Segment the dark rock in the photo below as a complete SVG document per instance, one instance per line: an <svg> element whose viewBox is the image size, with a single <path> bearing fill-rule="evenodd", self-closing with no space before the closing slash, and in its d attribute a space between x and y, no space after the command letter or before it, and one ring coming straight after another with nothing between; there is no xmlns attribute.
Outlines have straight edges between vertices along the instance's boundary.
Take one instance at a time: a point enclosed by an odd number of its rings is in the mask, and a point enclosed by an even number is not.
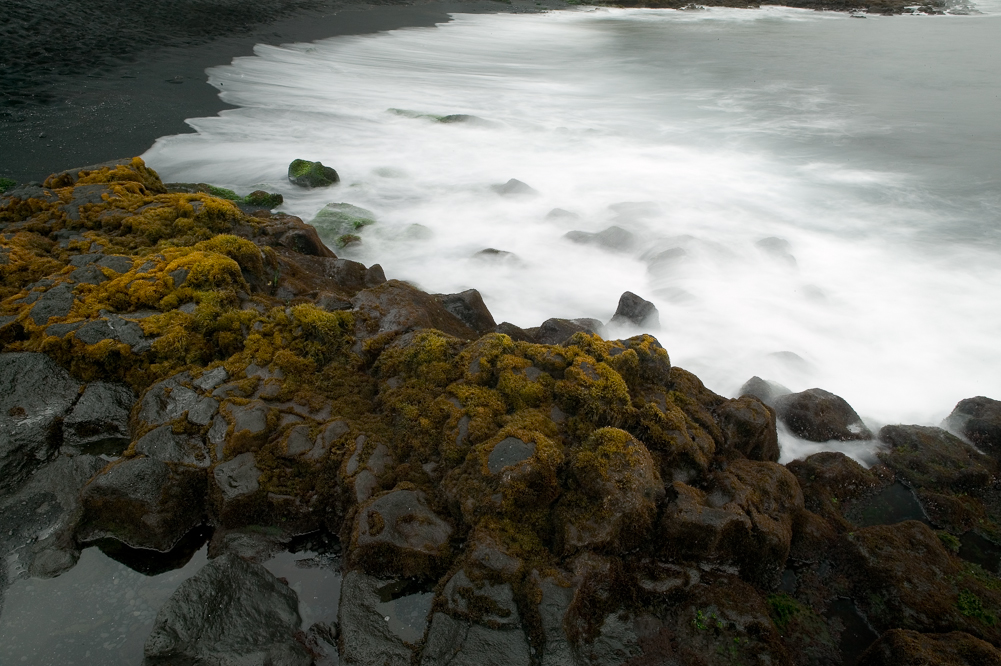
<svg viewBox="0 0 1001 666"><path fill-rule="evenodd" d="M498 474L503 468L516 465L534 455L535 449L535 443L527 443L515 437L508 437L495 444L488 458L488 468L491 474Z"/></svg>
<svg viewBox="0 0 1001 666"><path fill-rule="evenodd" d="M881 525L858 529L843 536L841 571L849 583L851 595L876 632L900 629L937 633L961 630L992 642L1001 639L1001 630L996 619L1001 609L1001 594L986 587L974 577L961 575L960 562L950 555L935 532L921 522L907 521L893 525Z"/></svg>
<svg viewBox="0 0 1001 666"><path fill-rule="evenodd" d="M132 390L125 385L102 382L93 382L87 386L79 400L63 422L64 446L81 447L106 443L120 443L123 449L129 442L129 430L128 423L131 410L137 399Z"/></svg>
<svg viewBox="0 0 1001 666"><path fill-rule="evenodd" d="M620 297L616 311L611 320L609 325L618 325L631 324L637 326L646 326L654 328L660 328L659 313L654 304L627 290Z"/></svg>
<svg viewBox="0 0 1001 666"><path fill-rule="evenodd" d="M237 556L226 554L211 561L193 577L183 582L160 610L144 647L147 664L211 664L221 666L241 666L248 664L283 666L310 666L314 661L297 637L301 621L296 593L261 565L248 562Z"/></svg>
<svg viewBox="0 0 1001 666"><path fill-rule="evenodd" d="M497 325L478 291L473 288L456 294L439 294L434 296L445 309L459 319L467 326L483 335L495 328Z"/></svg>
<svg viewBox="0 0 1001 666"><path fill-rule="evenodd" d="M586 443L570 453L570 470L577 482L577 490L565 493L557 506L555 517L558 547L568 554L583 549L595 550L606 549L618 552L634 547L647 537L656 520L659 502L664 496L664 487L652 456L645 446L626 432L615 428L604 428L594 432Z"/></svg>
<svg viewBox="0 0 1001 666"><path fill-rule="evenodd" d="M243 198L246 205L258 208L273 209L281 205L284 201L283 195L276 193L271 193L261 190L255 190Z"/></svg>
<svg viewBox="0 0 1001 666"><path fill-rule="evenodd" d="M977 492L994 481L992 460L950 433L939 428L919 426L889 425L879 430L879 440L890 447L877 452L877 456L901 478L905 479L910 485L922 488L952 489Z"/></svg>
<svg viewBox="0 0 1001 666"><path fill-rule="evenodd" d="M597 233L579 231L571 231L565 234L564 238L579 244L596 245L608 250L624 252L632 250L639 241L633 233L619 226L612 226Z"/></svg>
<svg viewBox="0 0 1001 666"><path fill-rule="evenodd" d="M353 307L350 301L346 301L341 298L331 294L322 294L317 298L316 305L320 308L329 312L349 310Z"/></svg>
<svg viewBox="0 0 1001 666"><path fill-rule="evenodd" d="M494 330L495 332L507 335L515 342L533 342L534 338L528 334L525 330L515 325L508 322L503 322L496 326Z"/></svg>
<svg viewBox="0 0 1001 666"><path fill-rule="evenodd" d="M192 382L192 385L203 391L211 391L224 382L229 378L229 374L224 367L220 366L210 370L206 371L197 379Z"/></svg>
<svg viewBox="0 0 1001 666"><path fill-rule="evenodd" d="M254 453L246 452L238 455L231 460L216 466L213 472L217 487L221 491L224 503L234 501L256 493L259 489L259 479L261 472L257 467Z"/></svg>
<svg viewBox="0 0 1001 666"><path fill-rule="evenodd" d="M409 490L396 490L369 501L358 510L352 535L349 555L351 563L375 575L389 574L404 577L425 576L444 567L450 554L449 541L453 528L438 516L427 506L423 493Z"/></svg>
<svg viewBox="0 0 1001 666"><path fill-rule="evenodd" d="M511 260L512 261L517 261L518 257L514 253L494 248L486 248L475 253L472 258L480 260L503 261Z"/></svg>
<svg viewBox="0 0 1001 666"><path fill-rule="evenodd" d="M823 516L833 516L840 515L843 504L873 493L883 485L883 481L874 473L840 452L822 452L811 455L804 460L794 460L786 466L797 478L803 491L806 509Z"/></svg>
<svg viewBox="0 0 1001 666"><path fill-rule="evenodd" d="M503 196L531 196L538 195L538 191L525 183L519 180L513 178L503 184L491 185L491 189L495 192Z"/></svg>
<svg viewBox="0 0 1001 666"><path fill-rule="evenodd" d="M683 560L708 561L739 566L744 578L766 584L777 582L788 558L792 539L794 518L804 507L803 494L795 477L785 468L774 463L736 459L714 477L705 490L694 488L679 482L672 484L670 503L665 508L661 521L661 533L665 552Z"/></svg>
<svg viewBox="0 0 1001 666"><path fill-rule="evenodd" d="M761 379L760 377L754 376L742 385L738 391L738 396L751 396L756 398L770 407L774 407L776 398L786 395L791 394L790 390L778 383Z"/></svg>
<svg viewBox="0 0 1001 666"><path fill-rule="evenodd" d="M173 463L180 463L200 467L208 467L211 461L203 441L193 437L175 434L169 424L154 429L135 442L135 452L159 461Z"/></svg>
<svg viewBox="0 0 1001 666"><path fill-rule="evenodd" d="M754 460L777 462L780 455L777 437L775 411L755 397L742 397L721 404L713 410L713 415L721 430L727 447L740 453L749 459Z"/></svg>
<svg viewBox="0 0 1001 666"><path fill-rule="evenodd" d="M967 633L956 631L943 634L926 634L900 629L892 629L884 634L863 653L857 662L857 666L996 666L1001 665L1001 651L990 644Z"/></svg>
<svg viewBox="0 0 1001 666"><path fill-rule="evenodd" d="M43 326L53 317L63 317L69 314L74 301L71 285L60 284L43 293L34 304L31 310L31 316L36 325Z"/></svg>
<svg viewBox="0 0 1001 666"><path fill-rule="evenodd" d="M302 228L296 228L289 231L282 235L279 240L279 244L297 253L310 256L325 257L337 257L329 248L327 248L324 244L313 227L305 226Z"/></svg>
<svg viewBox="0 0 1001 666"><path fill-rule="evenodd" d="M185 372L171 377L151 386L143 397L137 417L139 422L148 426L161 425L177 418L186 412L196 407L202 398L198 393L184 385L191 381L190 373Z"/></svg>
<svg viewBox="0 0 1001 666"><path fill-rule="evenodd" d="M97 263L98 266L110 269L115 272L125 274L133 268L133 259L127 256L115 255L109 255L101 258Z"/></svg>
<svg viewBox="0 0 1001 666"><path fill-rule="evenodd" d="M11 489L24 480L28 474L51 456L61 444L62 437L60 422L78 398L80 386L60 367L45 355L36 353L0 353L0 492Z"/></svg>
<svg viewBox="0 0 1001 666"><path fill-rule="evenodd" d="M81 495L84 513L77 536L80 541L89 541L108 537L116 539L134 548L144 548L165 552L170 550L184 535L201 522L204 514L206 490L205 471L183 465L167 463L147 457L138 457L111 464L92 480L83 490Z"/></svg>
<svg viewBox="0 0 1001 666"><path fill-rule="evenodd" d="M352 300L356 315L356 336L361 340L391 332L405 332L421 328L433 328L462 339L472 339L477 337L476 333L449 312L431 296L403 282L391 280L382 285L361 291Z"/></svg>
<svg viewBox="0 0 1001 666"><path fill-rule="evenodd" d="M80 516L80 490L92 476L107 464L103 459L88 455L60 456L34 473L31 478L13 493L0 499L0 555L6 562L5 569L13 573L18 572L38 578L48 578L58 575L76 564L79 553L73 534ZM0 599L4 587L0 575Z"/></svg>
<svg viewBox="0 0 1001 666"><path fill-rule="evenodd" d="M815 388L798 393L781 396L774 400L774 407L778 417L790 431L798 437L815 442L865 440L872 440L872 434L857 414L843 398L819 388Z"/></svg>
<svg viewBox="0 0 1001 666"><path fill-rule="evenodd" d="M787 240L776 237L769 237L755 242L755 246L770 256L783 262L792 267L797 266L797 261L791 252L791 245Z"/></svg>
<svg viewBox="0 0 1001 666"><path fill-rule="evenodd" d="M288 178L291 183L298 186L308 188L325 187L339 182L340 178L336 171L332 168L324 166L320 161L312 162L300 159L296 159L290 163L288 170Z"/></svg>
<svg viewBox="0 0 1001 666"><path fill-rule="evenodd" d="M350 292L356 292L366 288L367 284L368 269L360 262L344 259L329 259L324 262L324 276L333 279L338 286Z"/></svg>
<svg viewBox="0 0 1001 666"><path fill-rule="evenodd" d="M313 227L327 238L334 238L347 234L357 233L365 227L376 223L375 214L368 210L346 203L329 203L323 207L309 223Z"/></svg>
<svg viewBox="0 0 1001 666"><path fill-rule="evenodd" d="M564 622L575 593L575 588L562 585L554 578L548 577L539 581L540 599L537 609L544 641L541 656L541 666L575 666L575 662L571 649Z"/></svg>
<svg viewBox="0 0 1001 666"><path fill-rule="evenodd" d="M76 282L86 284L97 285L107 281L108 278L95 266L91 265L82 268L78 268L69 275L69 279Z"/></svg>
<svg viewBox="0 0 1001 666"><path fill-rule="evenodd" d="M404 587L399 580L374 578L357 571L351 571L345 575L341 588L339 623L342 648L341 659L346 666L377 664L410 664L415 645L423 638L434 595L428 591L394 595L393 591Z"/></svg>
<svg viewBox="0 0 1001 666"><path fill-rule="evenodd" d="M653 273L666 271L678 265L679 261L688 254L682 247L674 247L657 253L643 259L647 262L648 271Z"/></svg>
<svg viewBox="0 0 1001 666"><path fill-rule="evenodd" d="M387 281L384 271L380 264L374 264L368 268L365 278L365 287L374 287L383 284Z"/></svg>
<svg viewBox="0 0 1001 666"><path fill-rule="evenodd" d="M961 400L943 423L943 427L964 437L976 446L996 459L1001 458L1001 401L995 400L982 396Z"/></svg>
<svg viewBox="0 0 1001 666"><path fill-rule="evenodd" d="M574 334L581 332L592 333L604 337L603 327L597 320L589 319L576 319L572 320L553 318L543 322L535 335L535 340L538 344L557 345L565 344Z"/></svg>
<svg viewBox="0 0 1001 666"><path fill-rule="evenodd" d="M431 625L422 655L421 666L529 666L531 662L530 650L524 631L519 628L499 629L457 619L445 613L435 613Z"/></svg>

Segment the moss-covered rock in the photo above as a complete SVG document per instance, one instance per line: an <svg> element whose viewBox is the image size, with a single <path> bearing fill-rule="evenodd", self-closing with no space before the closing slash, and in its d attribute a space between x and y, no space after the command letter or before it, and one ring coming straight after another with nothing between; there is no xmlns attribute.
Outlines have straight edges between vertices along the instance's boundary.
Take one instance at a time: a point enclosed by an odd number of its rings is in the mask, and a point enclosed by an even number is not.
<svg viewBox="0 0 1001 666"><path fill-rule="evenodd" d="M340 182L339 176L333 168L324 166L321 162L296 159L291 162L288 169L288 180L298 186L308 188L325 187Z"/></svg>

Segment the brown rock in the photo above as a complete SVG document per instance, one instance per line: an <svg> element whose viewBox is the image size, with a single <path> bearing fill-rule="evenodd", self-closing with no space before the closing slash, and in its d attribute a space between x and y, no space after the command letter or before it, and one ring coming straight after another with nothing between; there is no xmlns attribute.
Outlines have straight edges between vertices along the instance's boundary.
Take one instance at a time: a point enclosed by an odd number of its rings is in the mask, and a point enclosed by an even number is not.
<svg viewBox="0 0 1001 666"><path fill-rule="evenodd" d="M941 634L926 634L900 629L893 629L885 633L863 653L858 662L858 666L994 666L1001 665L1001 653L994 646L967 633L958 631Z"/></svg>
<svg viewBox="0 0 1001 666"><path fill-rule="evenodd" d="M868 440L872 438L872 434L857 414L843 398L822 389L814 388L806 391L781 396L775 399L774 404L778 418L798 437L814 442Z"/></svg>
<svg viewBox="0 0 1001 666"><path fill-rule="evenodd" d="M453 528L428 508L423 492L408 490L396 490L380 495L361 506L356 515L351 540L351 548L348 554L351 566L358 567L373 575L391 575L400 577L431 576L443 569L450 554L449 541Z"/></svg>
<svg viewBox="0 0 1001 666"><path fill-rule="evenodd" d="M756 398L748 396L725 402L715 408L713 414L722 431L727 448L739 452L749 459L777 462L780 454L777 438L775 411Z"/></svg>
<svg viewBox="0 0 1001 666"><path fill-rule="evenodd" d="M961 400L943 424L944 427L965 437L976 446L996 458L1001 457L1001 401L981 396Z"/></svg>
<svg viewBox="0 0 1001 666"><path fill-rule="evenodd" d="M973 447L946 431L935 427L893 425L883 427L879 432L879 440L890 447L877 453L881 461L896 472L897 476L907 481L908 485L938 489L948 488L960 491L977 491L985 489L995 478L991 459L977 451Z"/></svg>
<svg viewBox="0 0 1001 666"><path fill-rule="evenodd" d="M388 333L401 333L421 328L433 328L462 339L470 340L476 337L476 332L450 313L432 296L423 292L408 284L397 280L391 280L381 285L361 291L351 300L357 315L356 336L361 340Z"/></svg>

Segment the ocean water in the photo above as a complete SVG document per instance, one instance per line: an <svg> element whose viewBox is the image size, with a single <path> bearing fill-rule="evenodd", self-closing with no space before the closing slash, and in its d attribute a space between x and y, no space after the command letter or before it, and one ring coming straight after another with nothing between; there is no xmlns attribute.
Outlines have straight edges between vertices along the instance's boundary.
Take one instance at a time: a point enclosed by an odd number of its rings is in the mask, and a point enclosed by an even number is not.
<svg viewBox="0 0 1001 666"><path fill-rule="evenodd" d="M285 194L283 210L309 220L328 202L345 202L371 210L379 221L361 232L362 243L337 251L434 293L477 288L497 320L533 327L550 317L611 319L621 292L629 290L657 304L660 326L649 326L678 365L696 373L713 391L732 396L752 374L780 382L795 391L819 386L845 397L872 427L894 422L937 424L962 397L1001 396L1001 74L1001 3L993 2L966 16L864 17L775 7L694 11L590 8L533 15L454 15L446 25L256 49L256 54L208 71L209 80L236 109L188 121L197 133L161 138L144 157L168 181L208 182L246 193L258 187ZM286 179L287 164L296 157L319 160L339 170L341 185L309 191L295 188ZM614 225L631 233L632 246L614 249L570 242L569 231L597 232ZM783 461L829 445L808 445L783 434ZM515 178L535 192L507 197L492 187ZM475 115L469 122L438 122L435 116ZM475 255L486 247L512 253L488 258ZM609 329L609 337L633 335L640 329Z"/></svg>

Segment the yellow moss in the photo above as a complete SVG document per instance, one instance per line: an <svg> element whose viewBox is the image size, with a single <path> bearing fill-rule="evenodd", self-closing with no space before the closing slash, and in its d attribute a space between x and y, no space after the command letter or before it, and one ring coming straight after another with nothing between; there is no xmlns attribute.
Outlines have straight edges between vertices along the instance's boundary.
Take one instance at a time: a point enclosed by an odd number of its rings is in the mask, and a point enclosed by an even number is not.
<svg viewBox="0 0 1001 666"><path fill-rule="evenodd" d="M572 366L565 371L565 378L557 382L555 390L562 409L598 426L610 425L621 426L626 422L631 404L628 388L622 377L606 363L598 362L590 356L582 354L574 359Z"/></svg>
<svg viewBox="0 0 1001 666"><path fill-rule="evenodd" d="M199 243L194 246L196 250L212 252L224 255L236 261L242 269L259 276L263 276L264 270L262 254L259 248L251 241L232 235L224 234Z"/></svg>

